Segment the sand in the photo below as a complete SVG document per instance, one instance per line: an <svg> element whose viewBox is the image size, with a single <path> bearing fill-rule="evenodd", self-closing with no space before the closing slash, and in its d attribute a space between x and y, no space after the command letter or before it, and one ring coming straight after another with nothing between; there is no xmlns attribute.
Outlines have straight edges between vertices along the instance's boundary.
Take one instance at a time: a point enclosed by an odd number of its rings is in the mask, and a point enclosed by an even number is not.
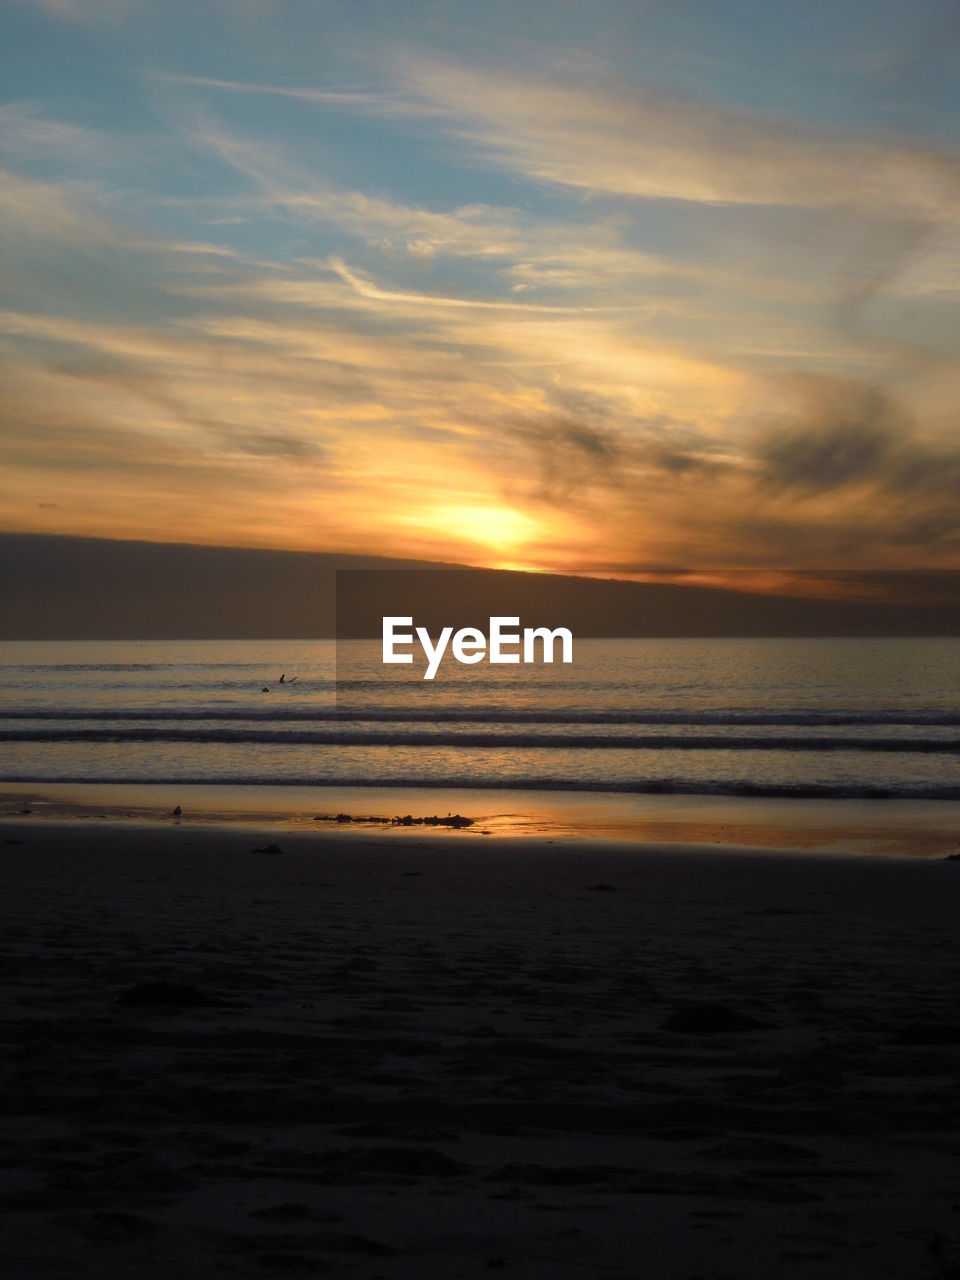
<svg viewBox="0 0 960 1280"><path fill-rule="evenodd" d="M107 824L58 826L25 818L0 825L3 1068L0 1248L12 1277L196 1276L521 1277L954 1277L960 1274L960 912L960 864L936 859L874 858L417 835L369 837Z"/></svg>

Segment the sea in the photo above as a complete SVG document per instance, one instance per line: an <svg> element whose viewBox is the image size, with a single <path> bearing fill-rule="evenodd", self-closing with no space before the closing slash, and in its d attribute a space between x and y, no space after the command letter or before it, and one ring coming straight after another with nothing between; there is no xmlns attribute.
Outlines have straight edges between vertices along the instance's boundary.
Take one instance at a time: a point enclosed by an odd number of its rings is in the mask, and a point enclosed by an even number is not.
<svg viewBox="0 0 960 1280"><path fill-rule="evenodd" d="M384 667L376 641L281 641L7 642L0 644L0 782L5 788L154 787L165 796L234 795L320 814L367 805L387 814L411 800L439 812L472 796L473 810L495 820L486 793L535 795L526 809L545 811L562 796L591 796L591 812L626 813L625 798L669 800L669 812L707 798L858 802L859 809L904 801L945 805L951 823L960 797L960 639L733 639L577 640L572 665L466 666L446 661L434 682L413 678L408 668Z"/></svg>

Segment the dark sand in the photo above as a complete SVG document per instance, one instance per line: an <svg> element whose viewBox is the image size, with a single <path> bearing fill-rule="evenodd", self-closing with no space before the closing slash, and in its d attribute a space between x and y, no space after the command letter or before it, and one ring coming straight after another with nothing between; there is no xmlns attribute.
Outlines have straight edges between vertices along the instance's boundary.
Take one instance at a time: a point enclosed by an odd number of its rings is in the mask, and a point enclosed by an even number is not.
<svg viewBox="0 0 960 1280"><path fill-rule="evenodd" d="M512 841L449 836L370 837L115 825L59 827L24 819L0 825L3 1067L0 1248L10 1277L348 1276L450 1278L499 1272L514 1277L940 1277L960 1277L960 862Z"/></svg>

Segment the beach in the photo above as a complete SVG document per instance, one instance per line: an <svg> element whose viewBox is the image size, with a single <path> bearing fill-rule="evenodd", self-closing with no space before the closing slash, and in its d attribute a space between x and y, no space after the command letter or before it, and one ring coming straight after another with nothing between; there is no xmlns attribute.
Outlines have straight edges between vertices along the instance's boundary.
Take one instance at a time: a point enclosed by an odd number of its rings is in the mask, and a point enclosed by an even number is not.
<svg viewBox="0 0 960 1280"><path fill-rule="evenodd" d="M566 1276L746 1277L955 1276L960 1268L960 1105L955 1094L960 1042L960 954L956 934L960 866L944 857L851 856L717 845L488 837L471 832L306 830L149 822L42 821L30 813L0 824L3 1087L2 1250L12 1277L325 1274L373 1277Z"/></svg>

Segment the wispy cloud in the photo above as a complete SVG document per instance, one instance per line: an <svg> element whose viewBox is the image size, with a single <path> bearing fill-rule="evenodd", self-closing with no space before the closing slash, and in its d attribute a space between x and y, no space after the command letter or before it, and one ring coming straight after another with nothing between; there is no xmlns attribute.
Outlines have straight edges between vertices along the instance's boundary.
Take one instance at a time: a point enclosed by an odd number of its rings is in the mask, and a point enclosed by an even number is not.
<svg viewBox="0 0 960 1280"><path fill-rule="evenodd" d="M111 236L110 224L105 217L85 204L85 198L93 195L93 187L83 182L54 182L39 180L6 170L0 170L0 241L13 236L35 240L87 244L107 243Z"/></svg>
<svg viewBox="0 0 960 1280"><path fill-rule="evenodd" d="M370 110L376 113L405 113L423 115L425 108L413 98L398 91L355 87L337 89L306 86L299 87L197 76L163 70L149 72L149 78L157 83L212 90L233 94L273 97L322 106L346 107L352 110Z"/></svg>
<svg viewBox="0 0 960 1280"><path fill-rule="evenodd" d="M374 301L412 305L418 308L431 307L541 313L550 315L573 314L592 309L552 305L541 305L514 301L510 299L498 300L464 298L418 292L414 293L382 289L356 272L351 270L340 258L333 256L329 259L330 268L360 296Z"/></svg>
<svg viewBox="0 0 960 1280"><path fill-rule="evenodd" d="M433 209L346 189L329 179L322 181L277 149L233 133L206 117L202 125L185 129L190 144L213 153L252 184L253 194L243 202L246 209L281 212L300 221L333 227L377 250L405 255L413 260L428 262L437 257L478 259L505 273L506 283L514 292L535 287L568 289L629 278L696 278L719 273L626 246L623 237L629 226L614 217L551 220L505 205L471 204L448 209Z"/></svg>
<svg viewBox="0 0 960 1280"><path fill-rule="evenodd" d="M609 80L540 79L413 57L400 65L404 86L449 121L458 134L491 160L510 165L531 177L593 193L723 204L750 204L829 208L848 205L865 210L899 208L955 222L960 183L960 156L921 142L800 125L771 115L639 85L612 86Z"/></svg>
<svg viewBox="0 0 960 1280"><path fill-rule="evenodd" d="M813 127L761 110L749 110L651 85L619 82L607 69L586 63L564 74L516 73L419 55L392 59L397 82L393 89L337 89L222 80L164 72L153 75L160 82L237 94L266 95L353 112L423 121L427 126L446 131L473 147L473 156L495 166L506 165L534 179L591 193L714 204L747 204L818 208L852 207L888 213L892 208L955 222L960 180L960 156L954 151L890 132Z"/></svg>
<svg viewBox="0 0 960 1280"><path fill-rule="evenodd" d="M45 162L65 166L70 170L89 167L108 160L115 165L118 159L118 141L101 130L48 116L38 103L26 100L4 103L0 108L0 152L10 162Z"/></svg>

